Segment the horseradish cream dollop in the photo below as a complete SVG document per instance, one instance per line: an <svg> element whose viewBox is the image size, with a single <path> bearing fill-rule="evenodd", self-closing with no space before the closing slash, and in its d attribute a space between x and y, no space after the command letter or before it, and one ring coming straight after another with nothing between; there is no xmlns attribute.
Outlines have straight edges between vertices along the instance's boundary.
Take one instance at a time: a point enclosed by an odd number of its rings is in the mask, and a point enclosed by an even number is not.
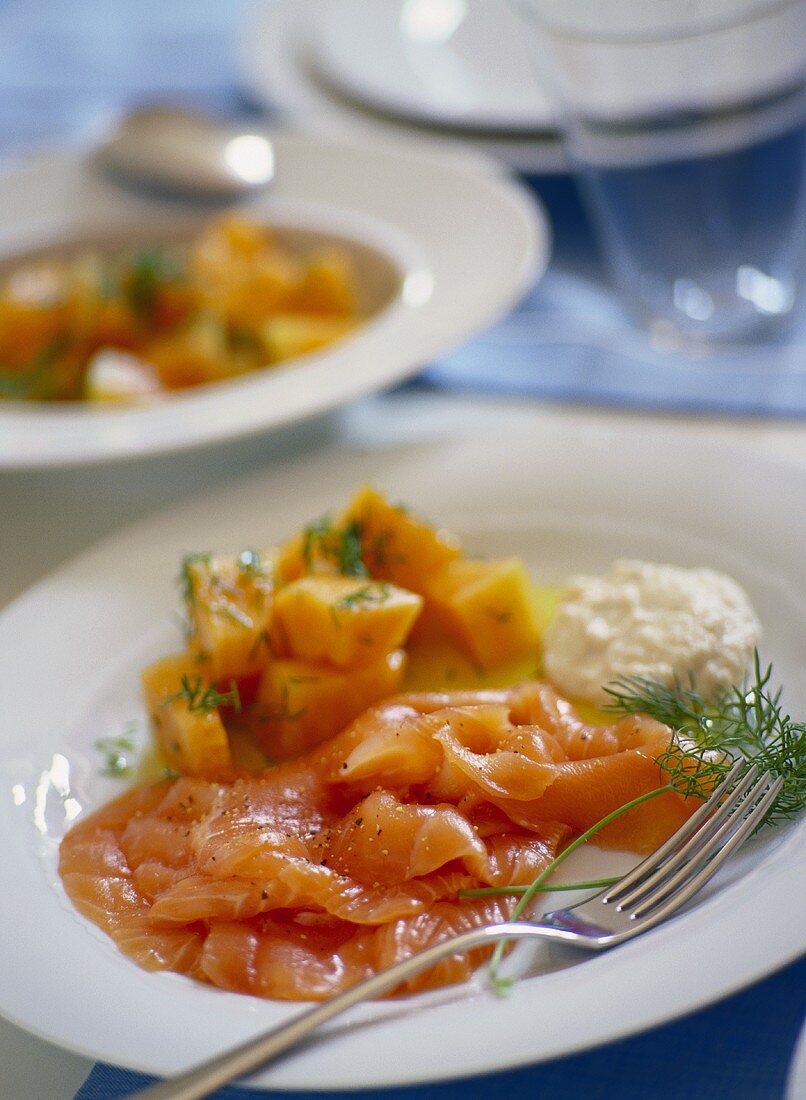
<svg viewBox="0 0 806 1100"><path fill-rule="evenodd" d="M692 674L698 691L705 697L719 696L721 690L743 679L761 634L759 621L744 590L729 576L707 568L685 568L621 558L605 576L580 576L573 578L544 637L544 664L546 673L558 688L572 697L600 704L609 700L602 685L626 677L645 677L671 686L676 678L686 687Z"/></svg>

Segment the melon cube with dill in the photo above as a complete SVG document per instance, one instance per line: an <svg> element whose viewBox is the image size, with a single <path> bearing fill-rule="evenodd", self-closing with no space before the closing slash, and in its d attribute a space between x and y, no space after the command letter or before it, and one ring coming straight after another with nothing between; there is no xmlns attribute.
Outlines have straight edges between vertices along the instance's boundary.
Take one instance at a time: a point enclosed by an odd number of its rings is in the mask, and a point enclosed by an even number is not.
<svg viewBox="0 0 806 1100"><path fill-rule="evenodd" d="M238 709L240 703L237 688L233 681L221 689L200 671L200 666L190 654L183 653L164 658L145 668L142 674L142 683L146 705L152 720L157 741L168 766L180 774L203 777L216 778L231 767L229 742L220 711L223 706Z"/></svg>
<svg viewBox="0 0 806 1100"><path fill-rule="evenodd" d="M274 584L273 555L271 551L258 552L247 550L235 555L223 556L204 554L190 555L184 560L181 577L191 632L191 644L205 659L204 670L212 679L245 677L259 672L269 658Z"/></svg>
<svg viewBox="0 0 806 1100"><path fill-rule="evenodd" d="M392 584L343 576L311 575L292 582L279 589L275 597L274 614L288 651L293 656L312 661L326 661L343 669L375 661L404 643L423 605L422 597Z"/></svg>
<svg viewBox="0 0 806 1100"><path fill-rule="evenodd" d="M496 561L464 559L450 563L442 572L432 578L427 585L426 602L429 616L435 618L449 635L478 665L488 668L539 649L540 634L530 581L522 562L514 557Z"/></svg>
<svg viewBox="0 0 806 1100"><path fill-rule="evenodd" d="M459 540L449 532L435 528L413 515L403 506L390 503L383 495L371 486L364 486L356 495L339 518L337 526L341 528L354 527L359 533L362 559L370 577L388 581L416 592L422 592L425 580L459 557L461 552Z"/></svg>
<svg viewBox="0 0 806 1100"><path fill-rule="evenodd" d="M350 523L338 525L328 515L309 524L282 544L277 554L275 568L277 578L285 583L309 574L321 574L368 578L369 574L363 560L360 532L355 524Z"/></svg>
<svg viewBox="0 0 806 1100"><path fill-rule="evenodd" d="M396 650L372 662L347 670L322 663L290 658L272 661L266 668L261 679L257 700L246 716L248 726L266 753L274 760L291 758L336 735L368 708L400 690L407 656L403 650Z"/></svg>

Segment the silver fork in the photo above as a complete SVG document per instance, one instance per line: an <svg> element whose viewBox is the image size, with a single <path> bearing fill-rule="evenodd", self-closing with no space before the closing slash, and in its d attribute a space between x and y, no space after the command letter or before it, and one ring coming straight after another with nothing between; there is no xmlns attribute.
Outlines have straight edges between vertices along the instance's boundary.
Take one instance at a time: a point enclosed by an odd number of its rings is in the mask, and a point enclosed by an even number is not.
<svg viewBox="0 0 806 1100"><path fill-rule="evenodd" d="M783 780L766 773L760 776L755 765L746 770L743 762L737 762L711 796L668 841L610 888L575 906L544 914L538 921L513 921L475 929L434 945L302 1013L287 1022L179 1076L144 1089L138 1095L149 1100L197 1100L235 1078L248 1074L292 1048L325 1022L358 1003L380 995L449 956L503 940L537 938L554 940L595 951L624 942L667 919L697 892L761 822L779 794Z"/></svg>

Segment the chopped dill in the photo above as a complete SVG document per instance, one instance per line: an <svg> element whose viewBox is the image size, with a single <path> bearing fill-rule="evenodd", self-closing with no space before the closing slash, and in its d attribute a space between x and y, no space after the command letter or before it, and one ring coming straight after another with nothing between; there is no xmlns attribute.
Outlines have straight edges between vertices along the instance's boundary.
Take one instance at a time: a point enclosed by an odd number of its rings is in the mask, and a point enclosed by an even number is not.
<svg viewBox="0 0 806 1100"><path fill-rule="evenodd" d="M305 566L308 571L312 569L316 550L320 547L323 541L328 538L333 530L332 520L330 516L324 516L304 528L303 536L302 555Z"/></svg>
<svg viewBox="0 0 806 1100"><path fill-rule="evenodd" d="M210 552L194 552L184 556L180 568L178 582L185 604L191 608L195 602L195 591L194 580L191 567L196 564L209 564L211 557Z"/></svg>
<svg viewBox="0 0 806 1100"><path fill-rule="evenodd" d="M362 558L362 546L361 542L362 532L361 526L355 522L351 522L339 532L339 536L335 548L335 557L339 572L344 575L355 576L368 576L368 570Z"/></svg>
<svg viewBox="0 0 806 1100"><path fill-rule="evenodd" d="M382 583L376 586L366 585L340 599L335 606L338 608L349 609L381 603L388 599L391 591L389 584Z"/></svg>
<svg viewBox="0 0 806 1100"><path fill-rule="evenodd" d="M293 721L302 717L306 711L304 707L294 711L290 710L288 683L282 685L279 708L272 708L267 704L258 702L249 707L250 715L261 722ZM293 682L299 683L306 679L316 679L314 678L296 678Z"/></svg>
<svg viewBox="0 0 806 1100"><path fill-rule="evenodd" d="M273 651L271 639L269 632L267 628L263 628L257 635L253 644L250 649L247 660L251 661L256 658L260 650L261 646L265 646L269 655L273 655Z"/></svg>
<svg viewBox="0 0 806 1100"><path fill-rule="evenodd" d="M246 549L238 555L237 562L238 569L241 576L246 578L253 579L265 577L267 574L260 555L255 551Z"/></svg>
<svg viewBox="0 0 806 1100"><path fill-rule="evenodd" d="M50 399L61 395L57 392L60 385L54 375L53 369L68 346L68 337L66 333L57 335L42 348L27 366L21 369L0 367L0 397L12 399Z"/></svg>
<svg viewBox="0 0 806 1100"><path fill-rule="evenodd" d="M141 317L149 317L154 309L160 289L165 285L180 280L183 274L183 268L177 257L163 248L153 247L141 250L133 257L124 281L126 294L133 311Z"/></svg>
<svg viewBox="0 0 806 1100"><path fill-rule="evenodd" d="M105 776L118 778L131 775L133 770L130 760L131 755L137 750L133 737L139 725L135 720L127 724L123 734L116 737L103 738L95 741L94 746L105 758L104 766L99 773Z"/></svg>
<svg viewBox="0 0 806 1100"><path fill-rule="evenodd" d="M362 556L362 529L360 524L352 521L343 527L335 527L330 517L324 517L304 529L302 555L307 571L312 571L317 557L324 559L336 567L338 573L347 576L368 577L369 573Z"/></svg>
<svg viewBox="0 0 806 1100"><path fill-rule="evenodd" d="M228 706L237 712L241 712L241 703L237 685L234 680L230 680L230 691L226 693L220 693L215 684L203 685L202 677L196 677L192 684L189 677L183 674L180 679L181 689L162 702L162 707L166 708L173 703L182 699L187 700L188 710L192 713L210 713L221 707Z"/></svg>

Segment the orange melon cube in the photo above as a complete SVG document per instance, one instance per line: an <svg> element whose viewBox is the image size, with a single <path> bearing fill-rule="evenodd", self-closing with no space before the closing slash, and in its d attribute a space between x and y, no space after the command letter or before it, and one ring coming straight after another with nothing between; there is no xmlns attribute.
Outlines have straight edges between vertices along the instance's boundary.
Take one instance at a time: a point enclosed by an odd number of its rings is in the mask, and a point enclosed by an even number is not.
<svg viewBox="0 0 806 1100"><path fill-rule="evenodd" d="M214 267L218 267L225 257L252 257L260 253L267 243L268 235L266 228L258 223L237 215L230 215L219 218L207 226L194 245L194 260L203 265L206 260Z"/></svg>
<svg viewBox="0 0 806 1100"><path fill-rule="evenodd" d="M162 659L147 667L141 675L145 701L152 719L157 739L168 765L181 774L215 779L228 772L231 766L229 743L216 700L221 700L221 695L206 676L201 674L199 665L190 654L184 653ZM230 688L229 698L234 701L237 697Z"/></svg>
<svg viewBox="0 0 806 1100"><path fill-rule="evenodd" d="M292 656L315 662L324 661L343 668L375 661L403 644L423 605L422 597L391 584L341 576L310 575L290 583L277 591L274 603L274 614L288 650Z"/></svg>
<svg viewBox="0 0 806 1100"><path fill-rule="evenodd" d="M496 561L461 560L451 563L439 574L430 580L426 595L427 606L445 630L476 663L488 668L538 649L540 635L528 576L522 562L515 558Z"/></svg>
<svg viewBox="0 0 806 1100"><path fill-rule="evenodd" d="M219 379L229 374L228 361L229 352L225 329L220 319L208 313L198 313L188 324L146 343L139 354L156 368L164 386L170 389L178 389Z"/></svg>
<svg viewBox="0 0 806 1100"><path fill-rule="evenodd" d="M276 575L279 580L288 582L309 574L343 575L356 578L368 578L369 574L361 557L362 548L359 530L355 524L337 525L328 517L323 517L289 539L279 549L276 560Z"/></svg>
<svg viewBox="0 0 806 1100"><path fill-rule="evenodd" d="M255 736L269 756L276 760L291 758L336 735L370 706L400 690L406 659L404 651L396 650L376 661L348 671L324 664L295 659L275 660L267 666L260 683L257 702L252 709L256 720Z"/></svg>
<svg viewBox="0 0 806 1100"><path fill-rule="evenodd" d="M193 646L208 659L203 668L214 679L240 678L260 672L270 655L274 580L273 551L258 552L247 550L239 554L226 556L192 555L185 559L181 575Z"/></svg>
<svg viewBox="0 0 806 1100"><path fill-rule="evenodd" d="M352 318L308 315L300 313L278 312L262 323L258 333L261 345L269 361L276 362L323 348L347 335L356 326Z"/></svg>
<svg viewBox="0 0 806 1100"><path fill-rule="evenodd" d="M359 531L364 562L371 577L388 581L415 592L423 593L428 578L459 557L461 550L458 539L447 531L436 529L413 516L400 506L393 505L380 493L371 486L364 486L356 495L340 518L337 525L343 528L353 523Z"/></svg>
<svg viewBox="0 0 806 1100"><path fill-rule="evenodd" d="M249 327L263 323L276 312L290 309L293 296L302 281L302 265L293 257L278 251L273 253L263 253L250 262L247 270L235 273L233 278L222 282L223 311L232 325ZM211 305L222 304L215 290L211 296Z"/></svg>
<svg viewBox="0 0 806 1100"><path fill-rule="evenodd" d="M350 262L347 256L340 252L332 251L315 256L308 262L302 285L294 298L294 309L305 313L349 316L355 313L356 303Z"/></svg>
<svg viewBox="0 0 806 1100"><path fill-rule="evenodd" d="M4 368L14 370L26 368L54 342L63 336L69 322L69 307L64 303L58 302L52 305L15 299L11 296L0 298L0 359Z"/></svg>
<svg viewBox="0 0 806 1100"><path fill-rule="evenodd" d="M312 564L310 538L303 532L298 532L280 546L275 565L277 579L282 582L289 582L295 580L309 572L313 571ZM323 571L336 573L334 566Z"/></svg>

